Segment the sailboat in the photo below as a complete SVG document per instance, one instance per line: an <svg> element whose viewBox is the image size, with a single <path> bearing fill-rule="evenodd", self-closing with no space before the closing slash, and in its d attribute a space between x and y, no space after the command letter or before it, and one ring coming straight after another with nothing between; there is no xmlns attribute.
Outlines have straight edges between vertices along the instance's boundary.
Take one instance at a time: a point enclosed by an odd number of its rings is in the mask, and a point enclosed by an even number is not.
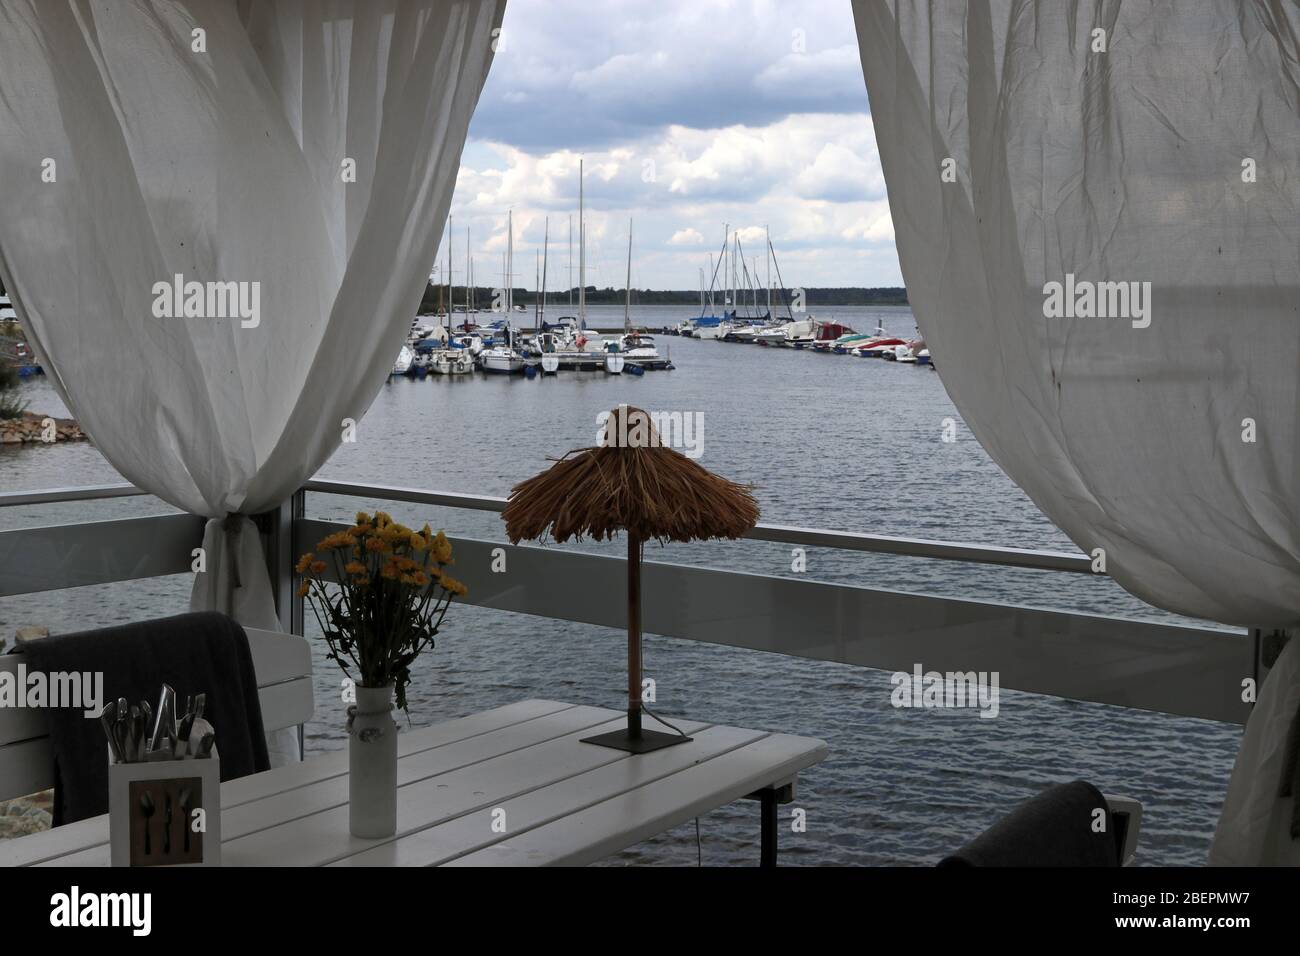
<svg viewBox="0 0 1300 956"><path fill-rule="evenodd" d="M514 348L514 332L508 319L513 303L513 233L512 210L508 214L508 234L505 273L506 284L504 305L507 317L501 325L502 340L481 351L478 356L479 367L486 373L501 374L515 374L523 371L525 364L524 357Z"/></svg>
<svg viewBox="0 0 1300 956"><path fill-rule="evenodd" d="M719 339L725 331L723 318L718 316L714 309L714 292L718 276L718 271L722 268L730 235L729 224L724 224L724 240L716 266L710 253L710 279L708 289L708 314L705 313L705 299L703 287L703 279L701 275L701 314L691 322L691 336L701 339Z"/></svg>
<svg viewBox="0 0 1300 956"><path fill-rule="evenodd" d="M575 370L599 370L604 367L604 342L600 337L589 332L586 324L585 281L585 218L584 161L580 159L579 170L579 279L577 317L560 317L558 327L565 343L557 354L559 368Z"/></svg>
<svg viewBox="0 0 1300 956"><path fill-rule="evenodd" d="M537 346L540 352L540 366L543 374L555 374L559 368L558 343L553 333L539 331L546 327L545 316L547 275L549 252L549 218L547 216L544 227L544 241L540 295L541 300L538 323Z"/></svg>
<svg viewBox="0 0 1300 956"><path fill-rule="evenodd" d="M630 288L633 222L629 217L629 232L624 327L624 334L620 339L608 341L606 345L608 353L605 360L606 371L612 374L620 374L623 370L626 359L622 352L631 332L630 309L631 287Z"/></svg>

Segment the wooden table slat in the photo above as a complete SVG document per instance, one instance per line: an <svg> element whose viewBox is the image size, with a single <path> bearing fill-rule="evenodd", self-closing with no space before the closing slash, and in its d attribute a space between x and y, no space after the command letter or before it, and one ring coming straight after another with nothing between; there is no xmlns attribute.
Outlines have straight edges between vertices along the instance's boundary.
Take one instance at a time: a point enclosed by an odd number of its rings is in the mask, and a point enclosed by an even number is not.
<svg viewBox="0 0 1300 956"><path fill-rule="evenodd" d="M794 775L824 758L827 749L822 741L785 735L770 735L756 742L561 819L450 862L451 866L503 866L582 865L593 862L712 810L738 800L761 787Z"/></svg>

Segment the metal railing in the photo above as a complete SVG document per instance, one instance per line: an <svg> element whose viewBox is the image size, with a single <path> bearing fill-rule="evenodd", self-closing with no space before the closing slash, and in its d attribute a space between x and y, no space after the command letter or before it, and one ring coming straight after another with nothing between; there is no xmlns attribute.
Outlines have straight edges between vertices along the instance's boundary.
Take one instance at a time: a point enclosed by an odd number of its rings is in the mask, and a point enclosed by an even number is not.
<svg viewBox="0 0 1300 956"><path fill-rule="evenodd" d="M649 561L644 567L645 594L673 594L672 601L649 601L643 625L648 633L896 671L998 671L1002 687L1180 715L1243 722L1249 711L1240 694L1242 678L1258 676L1258 633L1132 621L1112 617ZM0 531L0 597L190 571L192 549L201 542L203 518L178 513ZM543 546L512 546L504 542L455 537L458 575L471 587L468 603L501 610L611 627L624 627L622 558ZM296 597L292 563L313 541L345 525L306 518L305 494L326 494L490 512L502 511L504 498L314 479L278 510L259 517L283 628L302 634L302 602ZM749 539L805 546L1052 571L1091 573L1091 562L1083 555L760 524ZM146 494L129 484L0 494L0 507L60 503ZM508 573L489 570L504 555Z"/></svg>

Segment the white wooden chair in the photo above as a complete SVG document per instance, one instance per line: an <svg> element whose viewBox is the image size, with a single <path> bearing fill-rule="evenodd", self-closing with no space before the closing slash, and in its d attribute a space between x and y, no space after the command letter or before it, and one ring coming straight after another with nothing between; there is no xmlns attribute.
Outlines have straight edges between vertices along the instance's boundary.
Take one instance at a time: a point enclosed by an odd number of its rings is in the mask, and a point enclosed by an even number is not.
<svg viewBox="0 0 1300 956"><path fill-rule="evenodd" d="M296 635L246 628L256 676L264 727L267 733L290 728L301 728L314 714L311 650L306 638ZM53 762L44 711L23 708L0 707L0 800L33 794L53 787ZM16 672L22 654L0 654L0 671Z"/></svg>

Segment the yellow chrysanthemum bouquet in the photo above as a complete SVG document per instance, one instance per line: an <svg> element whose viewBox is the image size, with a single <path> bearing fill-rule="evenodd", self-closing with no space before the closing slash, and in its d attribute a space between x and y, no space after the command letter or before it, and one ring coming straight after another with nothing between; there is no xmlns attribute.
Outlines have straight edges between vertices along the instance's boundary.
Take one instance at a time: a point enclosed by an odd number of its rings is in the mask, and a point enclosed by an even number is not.
<svg viewBox="0 0 1300 956"><path fill-rule="evenodd" d="M427 524L418 532L393 521L386 513L356 513L356 525L326 537L300 559L295 569L304 577L298 595L308 598L330 648L327 658L335 660L346 675L364 687L381 688L393 683L398 707L406 708L405 690L410 681L410 668L421 652L433 645L453 597L465 595L467 588L444 570L452 561L452 547L443 532L433 534ZM322 576L332 570L336 589L331 592Z"/></svg>

